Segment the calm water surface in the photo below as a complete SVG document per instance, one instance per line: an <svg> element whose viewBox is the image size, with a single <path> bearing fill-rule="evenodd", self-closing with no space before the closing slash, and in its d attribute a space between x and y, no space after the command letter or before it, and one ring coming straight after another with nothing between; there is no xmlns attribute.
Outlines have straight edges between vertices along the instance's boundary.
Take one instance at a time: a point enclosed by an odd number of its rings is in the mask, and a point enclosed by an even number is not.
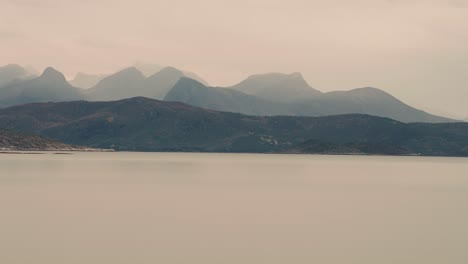
<svg viewBox="0 0 468 264"><path fill-rule="evenodd" d="M468 264L468 159L445 158L337 156L189 154L119 153L78 153L71 155L0 155L0 264L196 264L314 264L342 263L347 264L433 264Z"/></svg>

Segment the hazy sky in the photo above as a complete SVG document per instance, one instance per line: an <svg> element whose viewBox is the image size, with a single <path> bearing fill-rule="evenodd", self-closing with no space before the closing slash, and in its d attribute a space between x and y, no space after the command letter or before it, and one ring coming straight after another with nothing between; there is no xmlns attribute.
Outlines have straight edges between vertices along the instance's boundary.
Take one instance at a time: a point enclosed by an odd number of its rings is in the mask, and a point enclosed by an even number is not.
<svg viewBox="0 0 468 264"><path fill-rule="evenodd" d="M9 63L30 64L40 69L49 66L55 67L71 77L79 71L91 73L108 73L138 61L174 66L197 73L214 85L230 85L238 82L250 74L268 72L301 72L312 86L323 91L342 90L366 86L382 88L408 103L438 113L446 113L458 116L468 116L468 0L256 0L21 0L0 0L0 65Z"/></svg>

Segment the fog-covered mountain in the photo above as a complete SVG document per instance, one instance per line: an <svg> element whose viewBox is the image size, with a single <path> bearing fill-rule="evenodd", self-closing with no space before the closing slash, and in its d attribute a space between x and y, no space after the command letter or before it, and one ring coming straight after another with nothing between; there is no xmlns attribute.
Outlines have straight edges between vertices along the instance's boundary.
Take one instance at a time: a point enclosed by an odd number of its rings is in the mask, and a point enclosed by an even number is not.
<svg viewBox="0 0 468 264"><path fill-rule="evenodd" d="M215 110L233 112L254 115L285 115L308 116L317 116L358 113L391 118L397 120L404 122L429 122L433 123L450 122L455 121L447 118L432 115L409 106L403 103L389 94L381 90L374 88L364 88L343 92L336 92L324 93L316 92L308 98L300 101L282 103L265 100L259 97L240 92L234 93L232 89L207 87L202 84L192 80L182 79L166 96L165 100L182 102L197 106Z"/></svg>
<svg viewBox="0 0 468 264"><path fill-rule="evenodd" d="M253 115L293 115L294 113L289 110L287 105L285 104L271 102L258 97L246 94L233 89L223 88L208 87L194 80L187 78L182 78L166 96L163 100L168 101L177 101L204 108L209 109L227 112L232 112Z"/></svg>
<svg viewBox="0 0 468 264"><path fill-rule="evenodd" d="M132 67L121 71L115 74L109 76L100 81L96 86L86 91L88 99L95 101L117 100L122 99L140 96L156 99L162 99L167 93L179 80L181 78L185 76L183 72L171 67L167 67L147 78L136 68Z"/></svg>
<svg viewBox="0 0 468 264"><path fill-rule="evenodd" d="M26 69L16 64L11 64L0 67L0 87L10 84L15 81L17 81L34 78L35 76Z"/></svg>
<svg viewBox="0 0 468 264"><path fill-rule="evenodd" d="M149 77L159 72L165 68L173 68L175 67L167 66L163 66L156 64L136 63L132 66L134 67L140 71L144 76ZM183 72L183 75L189 78L196 80L201 83L208 85L208 82L196 74L192 72L180 70L179 71Z"/></svg>
<svg viewBox="0 0 468 264"><path fill-rule="evenodd" d="M150 77L158 73L164 69L170 68L182 72L184 76L194 79L206 85L208 83L197 75L191 72L185 71L181 71L172 67L166 67L155 64L151 64L137 63L129 68L135 68L139 71L146 77ZM83 89L87 89L91 88L95 86L102 80L111 74L89 74L80 72L76 75L74 79L69 81L73 86L78 87ZM128 68L125 68L115 73L116 74L123 71L127 70Z"/></svg>
<svg viewBox="0 0 468 264"><path fill-rule="evenodd" d="M189 78L187 73L172 67L161 68L157 65L147 65L139 64L140 69L145 67L145 73L156 72L147 78L136 66L125 69L104 78L91 88L84 90L76 88L67 82L62 74L52 68L47 68L42 75L36 78L32 78L30 73L18 65L10 65L0 68L0 81L7 83L0 87L0 107L9 106L33 102L50 102L77 100L108 101L137 97L144 97L182 102L208 109L254 115L270 116L274 115L317 116L358 113L390 118L404 122L428 122L432 123L453 122L454 120L430 114L407 105L391 95L381 90L374 88L362 88L349 91L340 91L324 93L314 89L306 82L300 73L287 74L275 73L253 75L236 85L227 88L215 87L209 87L198 81ZM82 88L88 86L102 77L90 75L78 74L73 83L81 83Z"/></svg>
<svg viewBox="0 0 468 264"><path fill-rule="evenodd" d="M87 89L93 87L103 79L109 75L103 74L91 74L81 73L81 72L77 74L73 80L69 81L72 86L84 89Z"/></svg>
<svg viewBox="0 0 468 264"><path fill-rule="evenodd" d="M15 81L0 88L0 107L2 107L35 102L50 102L67 101L82 100L84 97L80 89L74 87L67 82L63 74L54 69L49 67L38 77L28 80Z"/></svg>
<svg viewBox="0 0 468 264"><path fill-rule="evenodd" d="M410 106L404 103L388 93L379 89L367 87L355 89L348 91L341 91L325 93L315 98L305 102L299 103L295 105L295 112L300 115L312 116L333 115L354 113L367 114L377 116L390 118L404 122L420 122L435 123L454 122L455 120L430 114Z"/></svg>
<svg viewBox="0 0 468 264"><path fill-rule="evenodd" d="M312 88L304 79L300 73L287 74L277 73L270 73L268 74L252 75L245 80L238 84L228 88L240 91L241 92L271 101L276 102L290 102L301 101L313 98L316 96L321 94L321 92Z"/></svg>
<svg viewBox="0 0 468 264"><path fill-rule="evenodd" d="M146 77L148 77L162 70L162 69L166 67L158 64L152 64L146 63L138 62L131 66L137 69Z"/></svg>
<svg viewBox="0 0 468 264"><path fill-rule="evenodd" d="M114 100L133 97L140 93L144 86L145 77L140 71L133 67L131 67L118 72L107 77L99 81L97 85L85 91L87 99L97 101L101 101Z"/></svg>

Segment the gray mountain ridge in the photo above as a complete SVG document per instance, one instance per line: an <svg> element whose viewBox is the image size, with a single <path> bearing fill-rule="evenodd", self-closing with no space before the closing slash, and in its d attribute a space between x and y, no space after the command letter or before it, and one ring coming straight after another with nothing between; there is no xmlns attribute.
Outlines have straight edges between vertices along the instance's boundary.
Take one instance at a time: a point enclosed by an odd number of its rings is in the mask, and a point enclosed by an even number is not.
<svg viewBox="0 0 468 264"><path fill-rule="evenodd" d="M110 101L142 96L154 99L182 102L196 106L214 110L264 116L282 115L299 116L320 116L358 113L390 118L403 122L422 122L435 123L454 122L454 120L430 114L407 105L391 95L377 88L361 88L348 91L339 91L324 93L314 89L306 82L300 73L285 74L273 73L254 75L236 85L227 88L219 87L209 87L195 80L188 78L184 72L172 67L165 67L158 72L148 77L144 76L137 68L131 67L106 77L100 81L92 88L85 90L77 88L68 83L61 73L52 68L47 68L41 76L28 80L16 80L0 88L0 107L4 107L35 102L52 102L82 100L99 101ZM16 67L19 76L24 75L26 70Z"/></svg>
<svg viewBox="0 0 468 264"><path fill-rule="evenodd" d="M135 67L131 67L109 76L100 81L97 85L91 88L86 91L86 98L92 101L116 100L140 96L156 99L162 99L167 93L180 79L185 76L183 72L172 67L166 67L151 76L147 78Z"/></svg>
<svg viewBox="0 0 468 264"><path fill-rule="evenodd" d="M18 81L29 79L31 79L35 77L35 75L29 72L27 69L16 64L9 64L4 66L0 67L0 87L10 84L13 82Z"/></svg>
<svg viewBox="0 0 468 264"><path fill-rule="evenodd" d="M304 79L301 73L296 72L291 74L273 73L261 74L249 76L247 79L238 84L227 88L235 90L274 102L290 102L301 101L313 98L321 94L321 92L312 88Z"/></svg>
<svg viewBox="0 0 468 264"><path fill-rule="evenodd" d="M293 111L289 109L287 104L275 102L273 102L232 89L216 87L208 87L194 80L187 78L182 78L169 92L164 99L166 101L176 101L203 108L208 109L226 112L243 113L241 114L266 116L273 115L294 115Z"/></svg>
<svg viewBox="0 0 468 264"><path fill-rule="evenodd" d="M152 64L137 62L131 67L134 67L140 71L145 77L149 77L159 72L165 68L174 68L176 67L168 66L163 66L156 64ZM208 82L193 72L181 70L177 69L182 72L183 72L184 76L195 80L205 85L208 85Z"/></svg>
<svg viewBox="0 0 468 264"><path fill-rule="evenodd" d="M73 79L69 81L73 86L84 89L88 89L93 87L97 85L100 81L114 74L91 74L79 72ZM166 68L173 68L175 67L156 65L158 64L151 64L137 63L132 66L128 68L132 68L135 68L139 71L146 77L148 78ZM191 72L186 71L182 71L183 75L187 77L198 81L206 85L208 83L196 74ZM115 74L128 69L124 68L114 73Z"/></svg>
<svg viewBox="0 0 468 264"><path fill-rule="evenodd" d="M108 76L107 74L90 74L79 72L74 78L74 79L69 81L70 84L76 87L84 89L88 89L95 86L100 81Z"/></svg>
<svg viewBox="0 0 468 264"><path fill-rule="evenodd" d="M348 91L342 91L323 93L313 91L314 95L299 101L275 102L227 88L219 88L207 87L202 84L190 79L182 78L166 96L164 100L182 102L196 106L221 111L234 112L251 115L264 115L268 116L277 115L310 116L321 116L343 114L367 114L377 116L391 118L403 122L423 122L434 123L457 122L454 120L429 114L423 111L414 108L405 104L389 94L376 88L361 88Z"/></svg>
<svg viewBox="0 0 468 264"><path fill-rule="evenodd" d="M83 100L84 97L80 89L74 87L68 83L63 74L50 67L45 69L43 73L38 77L31 79L15 81L5 86L0 88L0 106L4 107L29 103L36 102L51 102L68 101Z"/></svg>

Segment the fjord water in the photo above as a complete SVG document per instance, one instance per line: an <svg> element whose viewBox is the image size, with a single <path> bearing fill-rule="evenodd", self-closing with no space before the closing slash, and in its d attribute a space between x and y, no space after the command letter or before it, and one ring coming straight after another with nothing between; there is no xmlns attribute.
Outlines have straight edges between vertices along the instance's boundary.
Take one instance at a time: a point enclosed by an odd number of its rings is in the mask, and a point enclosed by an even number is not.
<svg viewBox="0 0 468 264"><path fill-rule="evenodd" d="M326 263L395 264L468 263L468 160L454 158L286 155L187 154L142 153L75 153L71 155L44 154L40 155L0 155L0 263L17 264L115 264L138 263L191 264Z"/></svg>

